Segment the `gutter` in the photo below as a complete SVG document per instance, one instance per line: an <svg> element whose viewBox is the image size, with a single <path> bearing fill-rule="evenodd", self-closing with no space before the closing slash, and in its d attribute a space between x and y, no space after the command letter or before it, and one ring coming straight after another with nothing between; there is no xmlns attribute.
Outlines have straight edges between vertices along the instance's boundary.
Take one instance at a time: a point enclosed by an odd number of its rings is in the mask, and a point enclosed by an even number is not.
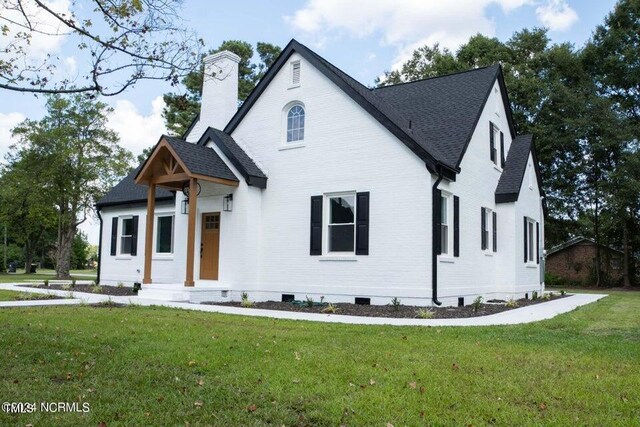
<svg viewBox="0 0 640 427"><path fill-rule="evenodd" d="M437 295L438 265L437 258L438 254L437 247L440 243L439 240L440 231L436 219L440 214L437 210L436 202L438 187L443 178L442 170L438 169L437 175L438 177L432 188L432 300L435 305L440 306L442 303L438 300Z"/></svg>
<svg viewBox="0 0 640 427"><path fill-rule="evenodd" d="M96 210L100 223L99 231L100 233L99 237L98 252L98 262L96 280L96 284L100 284L101 267L102 253L102 249L103 227L103 219L100 213L99 209Z"/></svg>

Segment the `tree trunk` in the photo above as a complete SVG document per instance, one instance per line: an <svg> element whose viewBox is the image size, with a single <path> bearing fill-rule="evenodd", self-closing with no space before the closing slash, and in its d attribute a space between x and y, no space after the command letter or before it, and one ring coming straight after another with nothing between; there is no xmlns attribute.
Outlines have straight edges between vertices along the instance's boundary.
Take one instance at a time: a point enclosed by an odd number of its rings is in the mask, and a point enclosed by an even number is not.
<svg viewBox="0 0 640 427"><path fill-rule="evenodd" d="M28 241L25 247L25 272L26 274L30 273L32 261L33 259L33 248L32 248L30 243Z"/></svg>
<svg viewBox="0 0 640 427"><path fill-rule="evenodd" d="M629 261L629 248L628 223L625 219L623 222L623 288L631 288Z"/></svg>
<svg viewBox="0 0 640 427"><path fill-rule="evenodd" d="M59 242L56 253L56 279L70 279L70 269L72 245L76 232L76 227L72 223L62 228L58 241Z"/></svg>
<svg viewBox="0 0 640 427"><path fill-rule="evenodd" d="M595 267L594 265L596 283L595 284L596 288L601 286L601 253L600 249L599 228L599 201L598 182L596 177L595 184L595 200L594 223L594 234L596 246Z"/></svg>

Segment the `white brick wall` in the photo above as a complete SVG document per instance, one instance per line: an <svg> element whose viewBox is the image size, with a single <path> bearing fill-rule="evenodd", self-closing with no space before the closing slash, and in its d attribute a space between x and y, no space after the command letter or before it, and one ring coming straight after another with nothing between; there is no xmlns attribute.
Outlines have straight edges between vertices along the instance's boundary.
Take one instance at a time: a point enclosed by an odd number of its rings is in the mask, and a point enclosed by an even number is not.
<svg viewBox="0 0 640 427"><path fill-rule="evenodd" d="M233 137L259 164L269 178L266 190L247 186L240 173L227 162L241 182L234 193L234 212L221 212L220 284L232 291L233 297L246 290L252 299L279 299L282 293L294 293L297 298L326 296L325 301L352 301L355 296L372 297L372 303L388 303L392 297L400 297L404 303L431 304L431 187L434 181L422 161L335 85L295 53L289 61L301 60L301 86L290 88L288 65L274 79L233 133ZM505 144L508 148L511 140L497 84L497 93L492 92L466 153L456 182L440 184L440 189L460 196L460 258L439 259L439 297L444 304L453 306L461 295L467 304L477 295L501 298L522 294L538 288L538 268L525 268L522 259L522 214L540 219L539 191L524 185L518 202L496 205L494 193L501 173L489 159L489 119L505 133ZM369 256L309 256L310 196L343 191L370 191L370 227ZM103 277L106 282L133 281L135 268L142 269L145 210L140 208L139 256L134 260L119 260L109 256L110 216L118 211L104 210L105 225L103 239ZM173 262L154 263L153 282L183 282L184 274L186 216L178 214L182 196L178 193L176 204L175 258ZM306 111L304 143L294 148L284 142L284 108L295 101L303 103ZM498 213L498 252L483 253L480 247L480 206L491 208ZM198 219L202 212L222 211L222 196L229 190L203 184L203 192L198 202ZM209 123L201 119L187 140L196 141ZM200 243L200 229L198 223L196 249ZM196 279L199 272L199 259L196 255Z"/></svg>

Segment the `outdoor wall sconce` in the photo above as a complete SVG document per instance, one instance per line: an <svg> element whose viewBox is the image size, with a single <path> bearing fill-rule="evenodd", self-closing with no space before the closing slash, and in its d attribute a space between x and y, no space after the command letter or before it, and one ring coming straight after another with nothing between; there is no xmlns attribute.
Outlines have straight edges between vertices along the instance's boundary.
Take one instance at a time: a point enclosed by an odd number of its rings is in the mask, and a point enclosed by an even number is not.
<svg viewBox="0 0 640 427"><path fill-rule="evenodd" d="M233 194L229 194L223 198L223 211L227 212L231 212L233 208Z"/></svg>
<svg viewBox="0 0 640 427"><path fill-rule="evenodd" d="M183 193L185 197L182 202L181 205L181 213L184 214L188 214L189 212L189 196L190 191L189 182L187 182L183 185L182 189L182 193ZM200 183L196 183L197 191L196 196L197 196L201 193L201 188Z"/></svg>

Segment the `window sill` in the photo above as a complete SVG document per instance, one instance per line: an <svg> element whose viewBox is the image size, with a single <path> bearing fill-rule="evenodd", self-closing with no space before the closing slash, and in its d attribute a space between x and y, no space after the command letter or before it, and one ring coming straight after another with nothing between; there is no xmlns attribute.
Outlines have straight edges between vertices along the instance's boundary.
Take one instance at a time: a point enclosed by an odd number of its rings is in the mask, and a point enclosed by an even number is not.
<svg viewBox="0 0 640 427"><path fill-rule="evenodd" d="M495 170L502 173L503 171L503 169L494 164L493 167Z"/></svg>
<svg viewBox="0 0 640 427"><path fill-rule="evenodd" d="M305 147L307 145L304 143L292 143L287 145L282 145L277 149L280 151L293 149Z"/></svg>
<svg viewBox="0 0 640 427"><path fill-rule="evenodd" d="M327 261L348 262L353 262L357 261L357 257L354 255L336 255L326 254L328 255L323 255L319 257L319 261Z"/></svg>
<svg viewBox="0 0 640 427"><path fill-rule="evenodd" d="M297 84L293 85L294 84L288 86L289 91L291 89L299 88L301 85L302 84Z"/></svg>
<svg viewBox="0 0 640 427"><path fill-rule="evenodd" d="M173 258L173 254L166 254L168 255L162 254L154 254L154 257L153 255L152 260L157 261L173 261L174 257Z"/></svg>
<svg viewBox="0 0 640 427"><path fill-rule="evenodd" d="M132 256L120 255L121 256L116 256L115 260L132 260Z"/></svg>
<svg viewBox="0 0 640 427"><path fill-rule="evenodd" d="M455 262L454 258L453 257L445 256L440 256L439 258L439 262L441 263L445 263L454 264Z"/></svg>
<svg viewBox="0 0 640 427"><path fill-rule="evenodd" d="M527 263L525 268L536 269L538 268L538 264Z"/></svg>
<svg viewBox="0 0 640 427"><path fill-rule="evenodd" d="M484 255L488 257L493 257L494 255L494 253L492 252L484 252Z"/></svg>

